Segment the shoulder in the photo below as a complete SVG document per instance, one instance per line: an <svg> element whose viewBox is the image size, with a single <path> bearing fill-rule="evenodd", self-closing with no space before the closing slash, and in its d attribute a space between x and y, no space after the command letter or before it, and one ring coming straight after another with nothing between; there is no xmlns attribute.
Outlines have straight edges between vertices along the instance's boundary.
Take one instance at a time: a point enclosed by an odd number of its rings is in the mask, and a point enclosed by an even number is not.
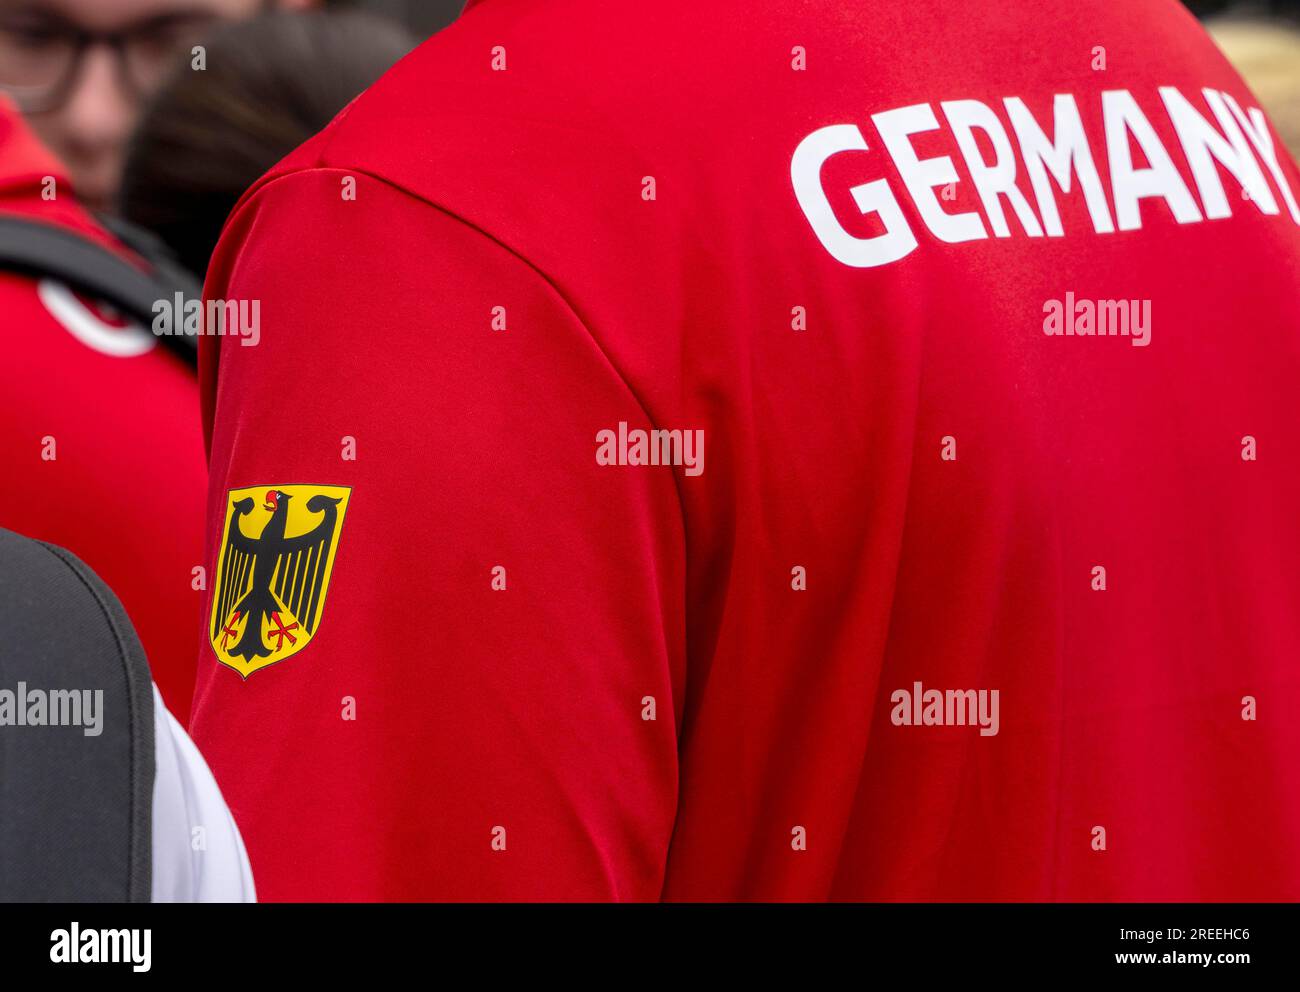
<svg viewBox="0 0 1300 992"><path fill-rule="evenodd" d="M675 150L683 151L686 93L695 88L699 71L686 68L709 59L694 59L671 43L670 16L650 18L626 3L483 0L408 56L343 111L325 130L289 156L247 193L245 203L287 174L331 168L368 175L462 218L505 241L528 232L529 224L551 233L558 215L577 225L636 201L643 178L663 171Z"/></svg>

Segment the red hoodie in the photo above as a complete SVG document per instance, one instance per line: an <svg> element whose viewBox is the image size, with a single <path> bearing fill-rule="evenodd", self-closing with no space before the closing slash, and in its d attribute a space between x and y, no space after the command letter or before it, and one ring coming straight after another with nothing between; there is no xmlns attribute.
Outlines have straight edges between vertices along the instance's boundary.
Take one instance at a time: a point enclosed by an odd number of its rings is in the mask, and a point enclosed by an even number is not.
<svg viewBox="0 0 1300 992"><path fill-rule="evenodd" d="M1297 171L1240 79L1176 1L1044 0L1032 4L489 0L428 42L256 187L231 219L209 275L209 297L262 307L260 344L207 341L202 380L212 433L207 563L225 574L209 601L193 728L245 833L261 896L272 899L597 899L1288 900L1300 898L1300 432L1300 218Z"/></svg>
<svg viewBox="0 0 1300 992"><path fill-rule="evenodd" d="M183 721L189 711L194 681L193 627L201 598L192 570L200 566L201 498L206 479L194 376L145 329L122 321L55 281L0 271L0 298L6 359L0 366L0 527L68 548L100 575L122 601L146 649L155 680L169 709ZM12 105L0 98L0 212L64 228L132 257L80 207L61 167L37 141Z"/></svg>

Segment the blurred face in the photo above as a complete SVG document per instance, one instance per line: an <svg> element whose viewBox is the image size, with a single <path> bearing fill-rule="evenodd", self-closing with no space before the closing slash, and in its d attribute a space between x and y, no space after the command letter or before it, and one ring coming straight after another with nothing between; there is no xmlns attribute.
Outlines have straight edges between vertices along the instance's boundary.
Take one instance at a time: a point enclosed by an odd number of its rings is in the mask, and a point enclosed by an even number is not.
<svg viewBox="0 0 1300 992"><path fill-rule="evenodd" d="M0 0L0 86L14 98L39 136L68 169L79 196L92 207L102 208L110 201L118 183L125 146L142 101L178 61L190 58L190 49L219 22L249 16L264 6L263 0Z"/></svg>

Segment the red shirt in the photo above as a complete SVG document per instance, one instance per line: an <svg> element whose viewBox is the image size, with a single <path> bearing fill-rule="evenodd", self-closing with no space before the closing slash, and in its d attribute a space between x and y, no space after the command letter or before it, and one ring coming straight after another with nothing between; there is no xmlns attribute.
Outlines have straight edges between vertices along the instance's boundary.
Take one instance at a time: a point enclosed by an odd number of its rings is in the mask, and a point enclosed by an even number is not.
<svg viewBox="0 0 1300 992"><path fill-rule="evenodd" d="M144 645L156 682L169 709L182 720L188 715L194 684L193 627L201 596L192 570L201 566L201 518L205 471L194 376L145 329L131 325L54 281L0 271L0 311L3 315L6 359L0 366L0 465L4 466L0 497L0 526L68 548L100 575L122 601ZM80 207L61 167L37 142L12 106L0 99L0 211L62 227L132 257Z"/></svg>
<svg viewBox="0 0 1300 992"><path fill-rule="evenodd" d="M260 344L208 347L202 377L211 433L208 563L226 551L230 513L266 534L285 497L322 499L276 535L337 534L311 644L288 656L271 623L301 619L281 598L263 598L266 655L232 656L241 610L218 601L205 634L193 729L243 830L263 899L1275 900L1300 898L1300 681L1300 443L1293 400L1300 373L1300 178L1245 86L1180 4L1049 0L1030 5L671 2L655 5L489 0L423 46L249 193L229 224L208 279L211 298L261 302Z"/></svg>

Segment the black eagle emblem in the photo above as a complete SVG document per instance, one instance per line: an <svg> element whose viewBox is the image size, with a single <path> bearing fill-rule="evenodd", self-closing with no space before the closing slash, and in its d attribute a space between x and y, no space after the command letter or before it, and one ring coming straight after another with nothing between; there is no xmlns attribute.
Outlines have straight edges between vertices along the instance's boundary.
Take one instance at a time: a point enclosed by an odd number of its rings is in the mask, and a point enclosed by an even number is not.
<svg viewBox="0 0 1300 992"><path fill-rule="evenodd" d="M252 496L233 501L224 540L220 571L217 577L211 635L213 643L233 657L243 657L248 664L282 650L286 643L295 644L300 631L310 635L319 621L322 593L328 571L328 561L337 527L339 498L317 493L307 500L306 508L321 518L309 531L290 537L286 533L291 495L275 488L266 492L264 508L272 514L256 539L243 533L240 522L256 510ZM262 634L263 620L270 620L269 636L278 642L269 645ZM241 635L235 629L240 620L246 621ZM234 645L226 645L237 636Z"/></svg>

